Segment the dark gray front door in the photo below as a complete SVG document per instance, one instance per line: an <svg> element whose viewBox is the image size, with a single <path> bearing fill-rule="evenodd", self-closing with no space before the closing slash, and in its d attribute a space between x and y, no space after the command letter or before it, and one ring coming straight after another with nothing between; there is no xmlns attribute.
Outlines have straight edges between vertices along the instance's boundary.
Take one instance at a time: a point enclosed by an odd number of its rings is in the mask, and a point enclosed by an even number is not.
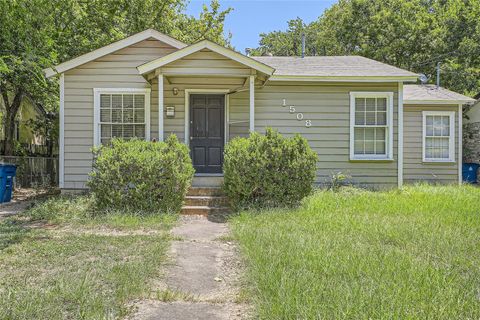
<svg viewBox="0 0 480 320"><path fill-rule="evenodd" d="M193 165L197 173L222 173L224 142L224 119L225 95L194 94L190 96L190 146Z"/></svg>

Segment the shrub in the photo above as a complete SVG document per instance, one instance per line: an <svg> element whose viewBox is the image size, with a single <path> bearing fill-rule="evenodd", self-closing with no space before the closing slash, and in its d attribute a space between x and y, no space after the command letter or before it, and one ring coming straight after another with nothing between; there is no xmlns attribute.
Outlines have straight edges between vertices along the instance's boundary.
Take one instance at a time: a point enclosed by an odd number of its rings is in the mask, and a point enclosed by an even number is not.
<svg viewBox="0 0 480 320"><path fill-rule="evenodd" d="M172 135L164 142L150 142L138 140L129 141L114 139L111 145L94 149L94 169L90 175L88 185L94 196L96 205L100 209L125 209L150 212L176 213L180 211L184 198L191 184L194 171L187 146L179 142L176 136Z"/></svg>
<svg viewBox="0 0 480 320"><path fill-rule="evenodd" d="M306 140L298 134L291 139L285 138L271 128L267 128L266 135L252 133L249 138L235 138L226 145L223 165L224 177L224 189L229 198L234 209L275 207L290 207L298 205L303 198L311 193L316 173L317 154L310 148Z"/></svg>

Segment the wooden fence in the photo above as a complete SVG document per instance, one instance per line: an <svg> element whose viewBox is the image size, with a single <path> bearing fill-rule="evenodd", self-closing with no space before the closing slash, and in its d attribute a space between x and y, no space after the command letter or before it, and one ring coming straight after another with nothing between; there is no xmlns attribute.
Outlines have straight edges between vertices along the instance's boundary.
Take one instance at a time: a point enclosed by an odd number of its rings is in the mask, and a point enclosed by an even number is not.
<svg viewBox="0 0 480 320"><path fill-rule="evenodd" d="M46 145L42 145L27 143L21 143L21 149L29 156L40 156L44 157L49 155L49 147ZM5 153L4 152L4 140L0 140L0 155ZM58 155L58 148L55 144L51 150L53 155Z"/></svg>
<svg viewBox="0 0 480 320"><path fill-rule="evenodd" d="M17 187L23 187L32 188L39 187L58 186L58 179L59 175L58 170L59 167L58 162L58 158L38 157L26 157L4 156L0 156L0 163L8 163L17 165L17 172L15 182Z"/></svg>

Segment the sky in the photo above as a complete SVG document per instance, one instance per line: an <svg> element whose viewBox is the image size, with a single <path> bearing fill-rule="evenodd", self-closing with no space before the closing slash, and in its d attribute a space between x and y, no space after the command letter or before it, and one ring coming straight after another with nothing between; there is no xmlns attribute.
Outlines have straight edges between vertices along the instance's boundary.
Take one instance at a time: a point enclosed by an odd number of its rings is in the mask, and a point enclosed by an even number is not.
<svg viewBox="0 0 480 320"><path fill-rule="evenodd" d="M225 32L232 32L232 45L240 52L245 52L245 48L251 48L258 47L259 38L260 33L266 33L277 30L286 30L288 26L287 21L300 17L307 23L317 20L318 17L337 0L220 0L222 10L232 6L233 10L228 15L225 22ZM204 3L209 4L211 0L190 0L186 13L198 17Z"/></svg>

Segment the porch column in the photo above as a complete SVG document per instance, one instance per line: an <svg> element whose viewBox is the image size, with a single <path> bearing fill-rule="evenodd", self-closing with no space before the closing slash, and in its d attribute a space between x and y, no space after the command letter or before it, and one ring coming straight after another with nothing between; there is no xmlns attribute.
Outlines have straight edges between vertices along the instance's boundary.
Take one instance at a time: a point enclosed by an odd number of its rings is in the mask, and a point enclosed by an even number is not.
<svg viewBox="0 0 480 320"><path fill-rule="evenodd" d="M254 117L255 111L255 91L254 93L255 76L251 75L249 79L249 90L250 94L249 115L249 131L254 133L255 129L255 121Z"/></svg>
<svg viewBox="0 0 480 320"><path fill-rule="evenodd" d="M163 74L159 74L158 77L158 128L159 132L158 136L160 142L164 140L164 87L163 82L164 79Z"/></svg>

